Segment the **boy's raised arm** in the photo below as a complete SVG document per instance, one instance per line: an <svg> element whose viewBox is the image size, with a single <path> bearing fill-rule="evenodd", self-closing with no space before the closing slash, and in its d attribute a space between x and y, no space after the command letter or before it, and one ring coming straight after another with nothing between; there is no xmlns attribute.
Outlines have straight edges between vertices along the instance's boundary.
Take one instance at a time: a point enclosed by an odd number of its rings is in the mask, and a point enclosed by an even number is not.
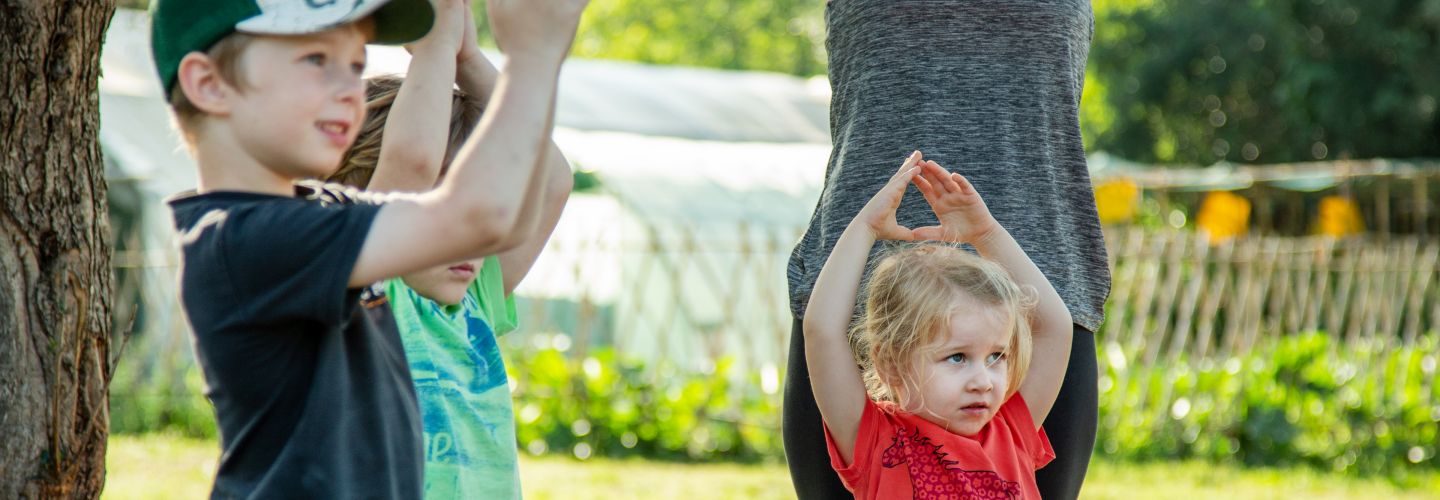
<svg viewBox="0 0 1440 500"><path fill-rule="evenodd" d="M489 0L488 6L497 42L507 54L507 62L500 74L490 104L475 133L460 150L445 181L433 191L413 196L393 196L377 215L351 273L350 286L363 286L384 279L442 264L494 254L503 249L514 228L540 154L549 137L551 105L560 65L569 49L585 0Z"/></svg>
<svg viewBox="0 0 1440 500"><path fill-rule="evenodd" d="M499 256L506 295L512 292L532 267L556 226L573 187L573 178L569 163L553 140L546 140L546 148L534 173L513 232L520 237L518 246L502 252ZM479 49L475 39L474 17L466 17L467 23L458 58L457 81L461 89L474 98L485 99L493 92L498 72ZM555 98L552 93L551 106L552 121Z"/></svg>

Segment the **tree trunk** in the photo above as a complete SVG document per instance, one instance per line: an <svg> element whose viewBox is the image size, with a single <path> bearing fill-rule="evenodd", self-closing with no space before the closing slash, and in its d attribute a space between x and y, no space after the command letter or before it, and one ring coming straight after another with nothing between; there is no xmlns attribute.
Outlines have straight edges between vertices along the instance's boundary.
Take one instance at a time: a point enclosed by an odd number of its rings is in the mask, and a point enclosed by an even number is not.
<svg viewBox="0 0 1440 500"><path fill-rule="evenodd" d="M111 368L109 360L112 279L107 225L104 170L98 140L98 87L100 47L114 9L113 0L0 0L0 498L96 498L103 485L108 419L107 386Z"/></svg>

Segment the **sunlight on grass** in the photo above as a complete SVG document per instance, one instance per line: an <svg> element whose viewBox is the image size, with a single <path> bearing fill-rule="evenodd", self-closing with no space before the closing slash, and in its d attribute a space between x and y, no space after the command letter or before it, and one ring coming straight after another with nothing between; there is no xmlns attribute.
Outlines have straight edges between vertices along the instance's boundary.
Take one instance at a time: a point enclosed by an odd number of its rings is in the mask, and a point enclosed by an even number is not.
<svg viewBox="0 0 1440 500"><path fill-rule="evenodd" d="M194 499L207 497L220 452L218 444L213 441L192 439L161 434L138 436L112 435L108 442L106 484L101 496L104 500L157 499Z"/></svg>
<svg viewBox="0 0 1440 500"><path fill-rule="evenodd" d="M1346 498L1384 498L1388 500L1440 499L1440 473L1411 477L1404 489L1382 479L1354 478L1304 469L1247 469L1196 462L1163 462L1136 464L1096 461L1091 467L1082 499L1169 499L1221 497L1230 500L1285 498L1341 499ZM594 459L584 462L561 457L522 457L521 472L526 499L682 498L686 500L719 499L786 499L794 497L784 465L683 464L630 460ZM112 436L109 445L107 485L102 499L186 499L207 497L219 452L216 442L165 435Z"/></svg>

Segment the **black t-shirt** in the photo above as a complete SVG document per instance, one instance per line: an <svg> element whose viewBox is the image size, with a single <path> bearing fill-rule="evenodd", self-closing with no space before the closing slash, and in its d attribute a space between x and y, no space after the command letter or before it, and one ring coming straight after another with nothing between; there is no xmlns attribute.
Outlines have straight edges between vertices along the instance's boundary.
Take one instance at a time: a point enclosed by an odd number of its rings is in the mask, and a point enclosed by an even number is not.
<svg viewBox="0 0 1440 500"><path fill-rule="evenodd" d="M223 452L211 498L419 498L422 493L422 431L416 398L396 326L382 288L349 289L346 284L379 207L356 192L332 185L306 184L297 187L297 197L230 192L183 195L170 200L182 246L181 298L194 335L196 352L208 386L207 395L216 409Z"/></svg>

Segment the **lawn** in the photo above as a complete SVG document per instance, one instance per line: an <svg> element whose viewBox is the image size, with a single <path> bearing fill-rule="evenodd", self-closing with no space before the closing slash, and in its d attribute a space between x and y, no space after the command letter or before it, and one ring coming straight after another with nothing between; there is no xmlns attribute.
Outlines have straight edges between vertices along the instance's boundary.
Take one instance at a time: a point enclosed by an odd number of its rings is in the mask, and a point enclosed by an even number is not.
<svg viewBox="0 0 1440 500"><path fill-rule="evenodd" d="M1097 460L1092 466L1082 499L1177 498L1224 498L1228 500L1284 498L1384 498L1388 500L1440 499L1440 473L1415 479L1403 488L1381 479L1355 478L1303 469L1251 469L1195 462L1171 462L1128 464ZM535 500L551 499L682 498L688 500L742 498L747 499L793 498L784 465L680 464L632 460L593 460L582 462L560 457L522 457L522 479L526 497ZM110 500L132 499L201 498L208 494L209 479L214 472L218 450L214 442L159 435L112 437L109 443L107 487L101 497Z"/></svg>

